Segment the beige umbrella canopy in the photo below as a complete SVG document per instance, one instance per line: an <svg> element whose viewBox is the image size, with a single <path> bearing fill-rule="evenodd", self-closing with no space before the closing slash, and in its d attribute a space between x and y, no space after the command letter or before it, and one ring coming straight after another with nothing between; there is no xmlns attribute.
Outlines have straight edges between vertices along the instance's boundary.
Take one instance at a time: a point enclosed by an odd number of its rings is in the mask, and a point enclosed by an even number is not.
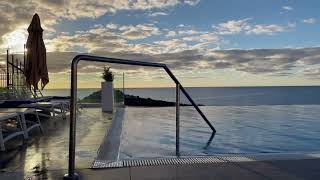
<svg viewBox="0 0 320 180"><path fill-rule="evenodd" d="M38 89L38 84L40 80L41 82L41 88L42 90L49 81L47 66L46 59L46 50L43 39L43 31L38 14L35 14L32 19L31 23L28 28L28 32L29 34L26 45L27 51L27 55L25 71L26 81L28 87L29 87L33 86L35 90Z"/></svg>

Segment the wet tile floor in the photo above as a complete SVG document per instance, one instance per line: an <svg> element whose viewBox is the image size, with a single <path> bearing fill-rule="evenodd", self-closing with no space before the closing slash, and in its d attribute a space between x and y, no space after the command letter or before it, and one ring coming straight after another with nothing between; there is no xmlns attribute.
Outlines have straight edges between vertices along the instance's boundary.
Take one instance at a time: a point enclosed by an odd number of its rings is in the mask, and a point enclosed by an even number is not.
<svg viewBox="0 0 320 180"><path fill-rule="evenodd" d="M7 151L3 152L0 152L0 178L13 173L23 175L25 179L49 179L47 172L52 172L57 171L66 173L66 170L68 166L68 158L69 116L66 120L59 117L54 117L56 118L44 119L41 121L44 131L43 135L39 130L32 131L31 136L27 142L23 143L23 138L21 137L17 138L6 143ZM108 113L103 113L100 108L85 108L78 113L77 124L76 155L76 169L89 168L97 154L97 151L112 121L112 114Z"/></svg>

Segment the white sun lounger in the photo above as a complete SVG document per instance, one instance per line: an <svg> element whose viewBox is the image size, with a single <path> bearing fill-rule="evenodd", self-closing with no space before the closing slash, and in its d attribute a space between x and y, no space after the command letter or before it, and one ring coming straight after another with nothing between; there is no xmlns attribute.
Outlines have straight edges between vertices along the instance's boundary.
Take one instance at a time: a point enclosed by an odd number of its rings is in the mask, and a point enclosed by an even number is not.
<svg viewBox="0 0 320 180"><path fill-rule="evenodd" d="M0 149L1 151L5 151L5 142L6 142L11 139L17 136L22 135L25 137L23 138L28 138L25 135L25 130L24 132L23 126L21 121L20 116L18 113L2 112L0 112ZM2 124L11 119L16 119L19 124L20 129L18 129L15 131L11 132L6 136L4 138L3 133Z"/></svg>
<svg viewBox="0 0 320 180"><path fill-rule="evenodd" d="M30 104L32 105L36 108L42 110L48 110L52 115L54 118L57 115L61 115L65 120L66 116L66 105L60 102L39 102L38 103L34 103ZM51 117L45 114L39 113L40 115L49 117Z"/></svg>
<svg viewBox="0 0 320 180"><path fill-rule="evenodd" d="M46 117L51 117L51 115L54 117L61 114L64 119L66 118L66 114L69 109L70 100L64 99L53 99L49 96L47 97L42 95L41 91L39 90L35 91L40 93L40 95L39 95L33 91L25 87L20 87L20 93L19 94L17 89L12 89L7 91L15 96L14 97L13 99L30 100L35 102L31 104L34 106L38 109L43 110L49 111L50 112L50 116L39 112L39 115ZM12 99L12 96L11 96L6 99Z"/></svg>
<svg viewBox="0 0 320 180"><path fill-rule="evenodd" d="M2 102L4 104L1 104L0 109L8 108L12 109L17 108L21 109L22 108L32 108L38 110L38 115L46 117L51 117L51 116L55 117L57 115L62 115L62 118L66 119L66 114L67 108L65 104L58 102L34 102L27 100L4 100L6 101ZM43 110L48 112L51 114L46 114L41 112L40 110Z"/></svg>
<svg viewBox="0 0 320 180"><path fill-rule="evenodd" d="M28 136L29 131L30 131L35 128L39 128L43 133L43 131L38 113L35 108L0 108L0 113L17 113L21 119L22 126L24 131L24 135L27 140ZM27 114L31 114L35 115L36 118L35 121L32 121L28 119L26 119L25 115Z"/></svg>

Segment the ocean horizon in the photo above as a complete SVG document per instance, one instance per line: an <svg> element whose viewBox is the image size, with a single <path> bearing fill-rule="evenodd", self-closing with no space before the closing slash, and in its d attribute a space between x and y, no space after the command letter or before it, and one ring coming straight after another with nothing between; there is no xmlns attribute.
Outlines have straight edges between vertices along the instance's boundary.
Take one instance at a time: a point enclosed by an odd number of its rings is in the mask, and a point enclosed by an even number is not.
<svg viewBox="0 0 320 180"><path fill-rule="evenodd" d="M320 105L320 86L249 86L245 87L185 87L186 90L197 103L207 106L242 106L265 105ZM139 96L145 98L149 98L174 102L175 100L175 87L162 87L160 88L125 88L125 93L131 95ZM47 96L70 96L70 89L46 89L42 93ZM99 90L99 88L78 88L78 98L82 99L90 94ZM181 92L181 103L188 103L188 101Z"/></svg>

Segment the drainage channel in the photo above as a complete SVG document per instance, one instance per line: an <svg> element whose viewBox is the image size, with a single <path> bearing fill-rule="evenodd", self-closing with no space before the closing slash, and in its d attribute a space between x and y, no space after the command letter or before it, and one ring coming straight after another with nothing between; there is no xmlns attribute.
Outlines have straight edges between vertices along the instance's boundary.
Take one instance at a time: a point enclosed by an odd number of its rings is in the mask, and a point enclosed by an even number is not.
<svg viewBox="0 0 320 180"><path fill-rule="evenodd" d="M246 154L224 155L209 156L191 157L169 158L143 159L132 159L116 161L97 160L93 163L91 168L95 169L102 168L115 168L127 167L150 166L169 165L192 164L210 164L219 163L242 162L264 161L281 160L289 160L312 159L320 159L320 153L265 153L265 154L262 153L258 154Z"/></svg>

